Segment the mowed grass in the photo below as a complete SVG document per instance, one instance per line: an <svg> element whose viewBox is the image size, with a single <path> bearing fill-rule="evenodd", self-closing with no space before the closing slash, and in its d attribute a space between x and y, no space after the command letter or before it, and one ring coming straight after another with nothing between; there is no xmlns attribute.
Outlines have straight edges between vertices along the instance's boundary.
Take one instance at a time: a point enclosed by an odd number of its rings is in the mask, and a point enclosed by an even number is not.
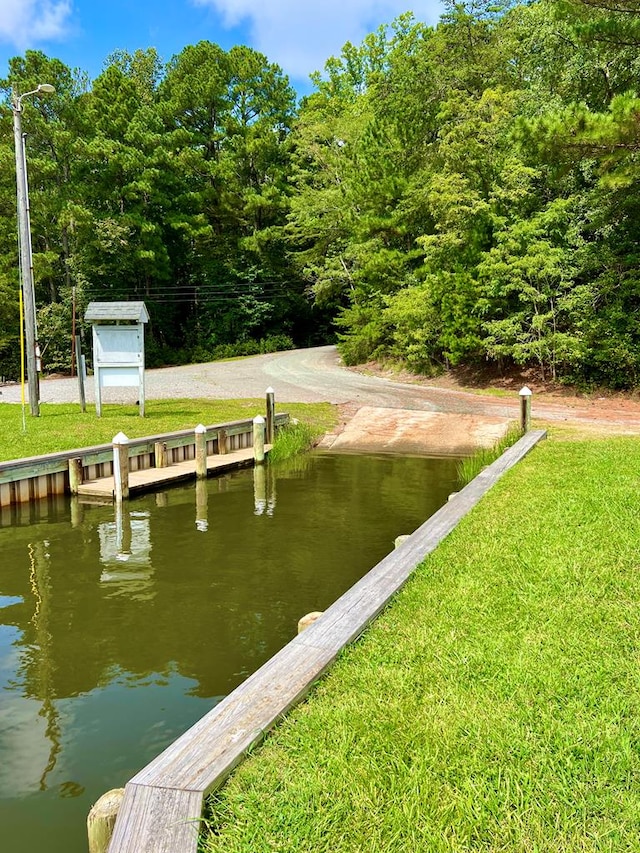
<svg viewBox="0 0 640 853"><path fill-rule="evenodd" d="M36 418L26 415L26 431L23 430L22 410L20 405L0 403L0 461L3 461L110 442L117 433L122 431L130 438L134 438L193 428L200 423L207 425L253 417L258 414L265 415L265 399L225 400L200 399L148 400L145 407L145 417L141 419L137 406L103 405L102 418L96 418L94 406L88 406L84 415L77 404L41 404L41 417ZM336 409L329 404L277 403L276 412L285 412L305 423L314 435L320 435L332 428L338 419Z"/></svg>
<svg viewBox="0 0 640 853"><path fill-rule="evenodd" d="M419 853L490 851L544 852L549 851L636 851L640 844L640 444L631 438L582 442L544 442L502 480L424 564L377 622L344 654L306 702L293 711L211 799L210 832L202 848L208 852Z"/></svg>

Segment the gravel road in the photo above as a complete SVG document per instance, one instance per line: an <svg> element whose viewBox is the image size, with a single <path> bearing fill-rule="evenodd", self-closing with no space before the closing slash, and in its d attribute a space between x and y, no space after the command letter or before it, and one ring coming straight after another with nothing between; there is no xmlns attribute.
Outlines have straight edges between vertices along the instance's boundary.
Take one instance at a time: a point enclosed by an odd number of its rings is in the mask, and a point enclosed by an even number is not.
<svg viewBox="0 0 640 853"><path fill-rule="evenodd" d="M262 397L268 385L274 387L277 402L330 402L336 404L349 404L353 411L361 406L370 406L518 418L519 402L515 394L513 400L440 388L433 385L404 383L381 377L365 375L343 367L335 347L326 346L264 355L233 361L146 370L146 399L211 397L223 399ZM533 417L556 421L578 421L619 431L640 432L640 405L620 404L619 408L609 400L587 400L575 398L554 402L534 397ZM41 381L41 402L78 402L77 379L58 378ZM137 397L136 389L104 389L103 402L134 402ZM0 402L21 402L20 385L5 385L0 390ZM93 379L89 378L86 389L87 401L94 402Z"/></svg>
<svg viewBox="0 0 640 853"><path fill-rule="evenodd" d="M278 402L324 402L436 411L478 411L480 399L472 395L409 384L361 374L343 367L335 346L327 346L257 356L238 360L147 370L145 374L145 392L147 400L170 398L213 398L230 399L263 396L267 386L273 387ZM40 395L42 403L78 402L77 379L55 378L41 380ZM137 389L103 388L103 402L133 402L137 397ZM0 401L20 403L21 395L19 384L2 386ZM90 376L86 385L87 402L94 402L94 379ZM510 414L514 406L504 406L505 413ZM492 404L491 412L500 414Z"/></svg>

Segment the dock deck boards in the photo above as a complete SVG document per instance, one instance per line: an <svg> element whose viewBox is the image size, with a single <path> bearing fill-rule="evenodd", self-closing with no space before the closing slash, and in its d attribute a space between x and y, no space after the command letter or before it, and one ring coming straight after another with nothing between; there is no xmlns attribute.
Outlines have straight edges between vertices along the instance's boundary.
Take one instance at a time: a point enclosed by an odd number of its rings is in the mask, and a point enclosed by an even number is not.
<svg viewBox="0 0 640 853"><path fill-rule="evenodd" d="M195 478L196 472L196 460L187 460L162 468L153 468L134 471L129 471L129 492L133 493L151 490L160 486ZM212 455L207 457L207 467L208 473L220 473L226 470L249 465L253 462L254 455L253 448L245 448L220 455ZM91 479L78 486L78 497L86 497L112 499L115 491L114 479L112 475L104 478ZM270 449L272 445L265 445L265 453Z"/></svg>
<svg viewBox="0 0 640 853"><path fill-rule="evenodd" d="M531 430L438 511L331 606L306 631L295 638L127 783L108 853L197 853L199 823L206 794L220 785L244 756L288 710L296 704L329 667L343 648L362 633L404 584L417 566L425 559L502 476L528 453L547 433L542 430Z"/></svg>

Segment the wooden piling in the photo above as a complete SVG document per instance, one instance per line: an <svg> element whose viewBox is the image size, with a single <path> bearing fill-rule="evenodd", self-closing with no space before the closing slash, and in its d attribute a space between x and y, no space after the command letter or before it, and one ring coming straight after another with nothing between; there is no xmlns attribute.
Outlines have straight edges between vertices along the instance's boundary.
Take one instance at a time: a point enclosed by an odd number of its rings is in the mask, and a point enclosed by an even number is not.
<svg viewBox="0 0 640 853"><path fill-rule="evenodd" d="M525 385L519 392L521 403L521 421L520 423L522 432L525 433L530 430L531 420L531 403L532 391Z"/></svg>
<svg viewBox="0 0 640 853"><path fill-rule="evenodd" d="M113 446L113 470L115 498L118 503L129 497L129 441L127 437L124 433L120 432L114 438L112 442Z"/></svg>
<svg viewBox="0 0 640 853"><path fill-rule="evenodd" d="M324 611L312 611L301 618L298 622L298 634L302 633L305 630L309 627L322 615Z"/></svg>
<svg viewBox="0 0 640 853"><path fill-rule="evenodd" d="M265 419L260 414L253 419L253 439L254 459L257 464L262 464L265 459L265 452L264 448L265 442Z"/></svg>
<svg viewBox="0 0 640 853"><path fill-rule="evenodd" d="M108 848L115 824L116 819L124 794L124 788L117 788L106 793L92 806L87 819L87 825L89 853L107 853Z"/></svg>
<svg viewBox="0 0 640 853"><path fill-rule="evenodd" d="M394 548L398 548L405 541L409 538L409 534L403 534L395 538L394 543Z"/></svg>
<svg viewBox="0 0 640 853"><path fill-rule="evenodd" d="M275 433L275 393L273 387L268 387L266 390L266 442L269 444L273 444Z"/></svg>
<svg viewBox="0 0 640 853"><path fill-rule="evenodd" d="M166 442L158 441L154 442L154 447L155 469L163 468L167 467L168 463L167 445Z"/></svg>
<svg viewBox="0 0 640 853"><path fill-rule="evenodd" d="M195 459L196 477L199 479L206 479L207 475L207 459L206 436L207 431L205 425L199 424L195 429Z"/></svg>
<svg viewBox="0 0 640 853"><path fill-rule="evenodd" d="M221 455L226 455L228 452L228 437L227 430L221 428L218 432L218 453Z"/></svg>
<svg viewBox="0 0 640 853"><path fill-rule="evenodd" d="M83 470L82 459L79 457L75 457L68 460L69 482L70 491L72 495L78 495L78 488L83 482Z"/></svg>

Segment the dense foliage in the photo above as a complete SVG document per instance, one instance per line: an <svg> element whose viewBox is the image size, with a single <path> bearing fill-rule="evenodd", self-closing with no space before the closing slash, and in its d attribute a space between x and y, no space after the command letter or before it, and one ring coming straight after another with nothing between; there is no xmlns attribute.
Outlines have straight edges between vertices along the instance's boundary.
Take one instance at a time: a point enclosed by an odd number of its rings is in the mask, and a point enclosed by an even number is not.
<svg viewBox="0 0 640 853"><path fill-rule="evenodd" d="M314 75L315 91L298 105L285 76L263 56L244 46L225 51L207 41L188 47L164 67L153 50L113 54L91 87L84 76L35 51L12 60L4 90L8 99L12 82L21 92L44 80L57 86L55 96L31 99L25 106L39 330L49 368L68 365L73 289L81 310L89 299L144 298L151 312L151 363L231 354L239 344L249 352L293 342L302 345L327 340L336 321L346 362L395 357L424 372L449 364L480 362L536 366L543 377L619 387L640 385L640 190L639 3L616 0L543 0L523 5L474 2L450 3L437 28L429 28L406 15L328 60L323 74ZM11 110L0 113L0 213L0 374L15 369L18 316Z"/></svg>

